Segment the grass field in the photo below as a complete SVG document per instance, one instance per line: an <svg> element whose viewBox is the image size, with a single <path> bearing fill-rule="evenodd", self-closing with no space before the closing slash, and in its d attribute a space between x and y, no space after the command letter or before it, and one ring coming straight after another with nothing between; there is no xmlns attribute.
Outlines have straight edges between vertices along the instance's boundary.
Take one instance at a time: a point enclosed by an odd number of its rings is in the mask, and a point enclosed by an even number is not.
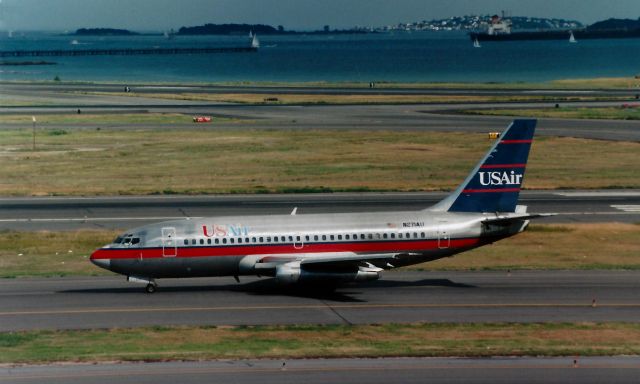
<svg viewBox="0 0 640 384"><path fill-rule="evenodd" d="M637 88L640 84L640 79L632 77L603 77L601 78L571 79L556 80L545 82L525 82L521 81L511 82L406 82L402 83L381 81L376 82L376 88L423 88L428 89L439 88L462 89L630 89ZM235 81L231 82L209 82L179 83L156 82L140 83L145 85L180 86L196 86L209 85L213 86L254 87L289 87L304 88L311 87L334 88L369 88L369 82L327 82L323 81L307 82L282 82L264 81L260 82L242 81ZM12 81L11 83L51 83L60 85L71 84L112 84L109 82L92 82L74 81L68 82L40 81L36 82L28 81Z"/></svg>
<svg viewBox="0 0 640 384"><path fill-rule="evenodd" d="M0 131L0 195L20 196L41 195L94 195L248 193L338 191L385 191L450 190L463 180L491 143L484 134L444 133L414 131L312 130L245 129L241 124L236 128L216 130L215 125L180 129L40 129L37 134L37 150L32 152L32 132L29 124L23 129L5 129ZM640 188L640 143L599 141L582 139L539 137L534 143L524 186L531 189L582 188ZM597 153L607 153L607 156L593 156Z"/></svg>
<svg viewBox="0 0 640 384"><path fill-rule="evenodd" d="M296 326L214 327L163 327L99 330L57 331L43 331L0 333L0 363L22 363L191 360L216 359L374 357L413 356L459 356L472 357L495 356L551 356L640 355L640 325L627 323L527 324L494 323L490 324L415 324Z"/></svg>
<svg viewBox="0 0 640 384"><path fill-rule="evenodd" d="M320 104L338 105L343 104L422 104L445 103L478 102L533 102L540 101L557 102L580 101L617 100L629 100L628 96L569 96L519 95L500 96L452 95L411 95L351 94L326 94L318 93L300 94L272 93L266 94L252 93L144 93L78 92L82 94L93 95L137 97L176 100L201 101L226 103L249 104L315 105Z"/></svg>
<svg viewBox="0 0 640 384"><path fill-rule="evenodd" d="M529 269L640 269L640 225L626 224L593 224L547 225L534 224L524 233L497 243L441 260L413 266L407 269L444 270L486 270ZM111 273L92 265L87 258L91 252L114 239L118 231L78 231L74 232L0 232L0 277L54 276L77 275L107 275Z"/></svg>
<svg viewBox="0 0 640 384"><path fill-rule="evenodd" d="M124 125L133 124L169 124L192 123L192 116L174 113L124 113L102 114L84 114L53 114L37 115L37 122L39 126L46 126L46 124L55 124L59 125L68 124L72 124L76 125L89 122L98 122L105 125L120 124ZM9 124L23 123L28 125L32 124L32 119L31 115L4 115L0 118L2 123ZM214 122L223 122L238 121L233 119L223 118L216 118Z"/></svg>
<svg viewBox="0 0 640 384"><path fill-rule="evenodd" d="M579 108L569 107L555 108L533 109L491 109L469 110L464 110L463 113L467 114L509 116L522 116L542 118L557 118L580 119L604 119L627 120L640 120L640 103L637 103L638 107L630 108L619 107L597 108Z"/></svg>

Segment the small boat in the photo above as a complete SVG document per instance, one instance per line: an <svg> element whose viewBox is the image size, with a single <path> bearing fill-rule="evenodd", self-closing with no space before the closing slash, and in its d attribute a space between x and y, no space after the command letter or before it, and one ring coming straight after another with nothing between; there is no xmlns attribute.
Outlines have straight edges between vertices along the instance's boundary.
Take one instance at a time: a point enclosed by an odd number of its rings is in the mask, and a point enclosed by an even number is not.
<svg viewBox="0 0 640 384"><path fill-rule="evenodd" d="M74 39L75 40L73 40L69 43L72 45L78 45L80 44L79 41Z"/></svg>
<svg viewBox="0 0 640 384"><path fill-rule="evenodd" d="M252 30L250 30L249 34L249 38L251 38L251 40L254 36Z"/></svg>
<svg viewBox="0 0 640 384"><path fill-rule="evenodd" d="M473 43L474 48L481 48L481 46L479 40L476 38Z"/></svg>
<svg viewBox="0 0 640 384"><path fill-rule="evenodd" d="M576 40L572 31L570 31L570 35L569 42L572 43L577 43L577 40Z"/></svg>
<svg viewBox="0 0 640 384"><path fill-rule="evenodd" d="M251 47L256 49L260 47L260 43L257 37L257 35L253 35L252 41L251 43Z"/></svg>

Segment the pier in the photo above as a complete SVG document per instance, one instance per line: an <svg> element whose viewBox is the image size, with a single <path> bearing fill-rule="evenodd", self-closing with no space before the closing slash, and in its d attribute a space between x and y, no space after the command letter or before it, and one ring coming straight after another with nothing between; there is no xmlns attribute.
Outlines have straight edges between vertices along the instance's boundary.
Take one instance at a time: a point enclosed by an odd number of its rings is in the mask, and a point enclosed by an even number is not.
<svg viewBox="0 0 640 384"><path fill-rule="evenodd" d="M89 49L55 50L28 50L0 51L0 57L29 57L74 56L102 56L125 55L166 55L189 54L233 53L246 53L257 52L257 47L211 47L207 48L127 48L105 49Z"/></svg>

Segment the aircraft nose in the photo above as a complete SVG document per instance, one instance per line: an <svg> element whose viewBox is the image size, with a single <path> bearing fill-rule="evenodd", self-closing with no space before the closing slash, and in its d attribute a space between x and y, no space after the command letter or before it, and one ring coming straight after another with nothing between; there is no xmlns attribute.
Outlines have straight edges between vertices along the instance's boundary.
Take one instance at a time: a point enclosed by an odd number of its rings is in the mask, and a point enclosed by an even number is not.
<svg viewBox="0 0 640 384"><path fill-rule="evenodd" d="M90 261L95 265L102 268L109 270L110 268L110 259L106 258L101 258L101 252L102 251L98 250L94 252L93 252L91 256L90 257Z"/></svg>

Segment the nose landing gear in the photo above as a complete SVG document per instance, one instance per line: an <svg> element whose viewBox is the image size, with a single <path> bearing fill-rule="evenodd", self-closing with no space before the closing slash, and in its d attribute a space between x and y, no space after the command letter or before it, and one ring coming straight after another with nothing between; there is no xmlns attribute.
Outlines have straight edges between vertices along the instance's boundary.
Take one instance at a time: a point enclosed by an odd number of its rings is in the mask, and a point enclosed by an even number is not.
<svg viewBox="0 0 640 384"><path fill-rule="evenodd" d="M154 283L150 283L146 285L145 290L146 293L151 294L155 292L157 288L157 285Z"/></svg>
<svg viewBox="0 0 640 384"><path fill-rule="evenodd" d="M157 284L153 279L142 277L132 276L128 276L126 280L130 282L137 283L146 284L145 291L145 292L150 294L156 292L157 288Z"/></svg>

